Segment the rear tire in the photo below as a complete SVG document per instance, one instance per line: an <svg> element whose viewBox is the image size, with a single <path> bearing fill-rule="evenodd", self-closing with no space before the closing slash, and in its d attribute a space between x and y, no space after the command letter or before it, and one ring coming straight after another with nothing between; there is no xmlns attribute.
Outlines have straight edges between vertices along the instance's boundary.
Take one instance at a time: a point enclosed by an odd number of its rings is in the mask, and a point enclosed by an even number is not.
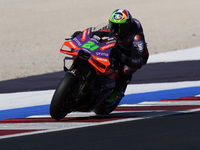
<svg viewBox="0 0 200 150"><path fill-rule="evenodd" d="M115 110L116 106L117 107L121 100L123 96L121 95L119 95L119 97L118 95L113 103L110 103L104 102L97 107L94 111L96 114L100 115L104 114L108 114Z"/></svg>
<svg viewBox="0 0 200 150"><path fill-rule="evenodd" d="M76 79L73 74L69 73L66 73L65 77L62 79L57 88L53 96L50 106L50 114L53 119L58 120L62 119L63 118L70 112L71 112L71 107L69 103L71 101L70 94L71 89L73 86L76 80Z"/></svg>

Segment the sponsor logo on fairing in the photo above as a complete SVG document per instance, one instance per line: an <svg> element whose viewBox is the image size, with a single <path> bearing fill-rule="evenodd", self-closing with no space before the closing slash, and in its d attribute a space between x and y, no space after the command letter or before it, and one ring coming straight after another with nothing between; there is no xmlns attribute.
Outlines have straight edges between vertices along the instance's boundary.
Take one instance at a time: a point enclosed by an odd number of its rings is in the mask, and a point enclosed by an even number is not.
<svg viewBox="0 0 200 150"><path fill-rule="evenodd" d="M90 54L91 54L91 51L87 50L89 49L83 48L81 49L85 51Z"/></svg>
<svg viewBox="0 0 200 150"><path fill-rule="evenodd" d="M115 46L115 43L111 43L111 44L106 45L100 48L100 50L104 51L105 50L109 48L111 48Z"/></svg>
<svg viewBox="0 0 200 150"><path fill-rule="evenodd" d="M95 41L93 42L98 43L100 42L95 38L91 38L91 41Z"/></svg>
<svg viewBox="0 0 200 150"><path fill-rule="evenodd" d="M82 34L82 36L81 40L84 41L86 40L87 32L88 29L85 29Z"/></svg>
<svg viewBox="0 0 200 150"><path fill-rule="evenodd" d="M96 52L96 55L99 56L107 56L108 58L108 54L106 53Z"/></svg>
<svg viewBox="0 0 200 150"><path fill-rule="evenodd" d="M109 41L105 43L106 45L111 43L115 43L117 41L115 40L111 40L113 41Z"/></svg>
<svg viewBox="0 0 200 150"><path fill-rule="evenodd" d="M74 43L70 41L71 42L69 42L71 46L75 49L76 48L76 44L75 46Z"/></svg>
<svg viewBox="0 0 200 150"><path fill-rule="evenodd" d="M80 46L81 46L81 44L79 40L75 37L73 40Z"/></svg>
<svg viewBox="0 0 200 150"><path fill-rule="evenodd" d="M107 62L109 60L107 59L97 57L97 60Z"/></svg>

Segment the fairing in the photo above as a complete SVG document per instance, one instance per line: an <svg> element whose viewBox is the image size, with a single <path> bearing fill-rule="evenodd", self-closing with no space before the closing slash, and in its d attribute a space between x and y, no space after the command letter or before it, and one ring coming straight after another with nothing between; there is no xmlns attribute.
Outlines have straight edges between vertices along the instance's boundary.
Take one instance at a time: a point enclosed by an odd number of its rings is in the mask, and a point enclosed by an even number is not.
<svg viewBox="0 0 200 150"><path fill-rule="evenodd" d="M89 63L98 71L105 74L108 69L108 68L110 65L109 57L112 49L115 45L116 44L116 40L113 38L108 36L109 34L109 29L98 29L97 31L97 28L87 28L80 34L72 39L68 41L65 41L60 50L60 52L73 56L74 60L77 57L80 51L84 51L86 53L90 54L91 56L88 60Z"/></svg>

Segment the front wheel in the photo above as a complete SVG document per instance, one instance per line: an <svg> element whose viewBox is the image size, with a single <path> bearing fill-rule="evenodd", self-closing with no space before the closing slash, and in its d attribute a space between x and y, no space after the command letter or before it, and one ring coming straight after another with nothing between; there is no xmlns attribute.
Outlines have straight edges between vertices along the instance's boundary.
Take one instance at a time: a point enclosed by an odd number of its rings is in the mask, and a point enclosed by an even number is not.
<svg viewBox="0 0 200 150"><path fill-rule="evenodd" d="M66 73L65 77L62 79L57 88L53 96L50 106L50 114L53 119L58 120L59 120L63 118L67 115L67 113L71 112L71 108L70 104L71 100L70 95L71 88L72 88L76 80L73 74L69 73Z"/></svg>

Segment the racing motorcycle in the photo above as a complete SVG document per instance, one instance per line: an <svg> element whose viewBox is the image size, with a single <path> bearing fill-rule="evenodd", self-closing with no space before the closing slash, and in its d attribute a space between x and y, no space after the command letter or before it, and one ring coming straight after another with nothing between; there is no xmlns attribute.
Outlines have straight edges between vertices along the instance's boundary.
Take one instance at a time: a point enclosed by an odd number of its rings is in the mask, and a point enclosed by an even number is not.
<svg viewBox="0 0 200 150"><path fill-rule="evenodd" d="M112 52L116 53L116 49L114 47L116 43L115 39L109 36L107 30L90 27L86 29L82 32L73 38L66 39L60 50L63 53L72 56L73 62L69 70L65 65L65 61L70 57L65 57L64 61L64 65L65 75L61 81L56 89L51 102L50 107L50 114L53 119L58 120L62 119L69 113L73 111L88 112L93 111L97 114L109 114L117 107L122 97L118 95L113 102L106 102L105 100L113 91L115 87L116 83L116 79L118 75L118 71L111 66L110 56Z"/></svg>

